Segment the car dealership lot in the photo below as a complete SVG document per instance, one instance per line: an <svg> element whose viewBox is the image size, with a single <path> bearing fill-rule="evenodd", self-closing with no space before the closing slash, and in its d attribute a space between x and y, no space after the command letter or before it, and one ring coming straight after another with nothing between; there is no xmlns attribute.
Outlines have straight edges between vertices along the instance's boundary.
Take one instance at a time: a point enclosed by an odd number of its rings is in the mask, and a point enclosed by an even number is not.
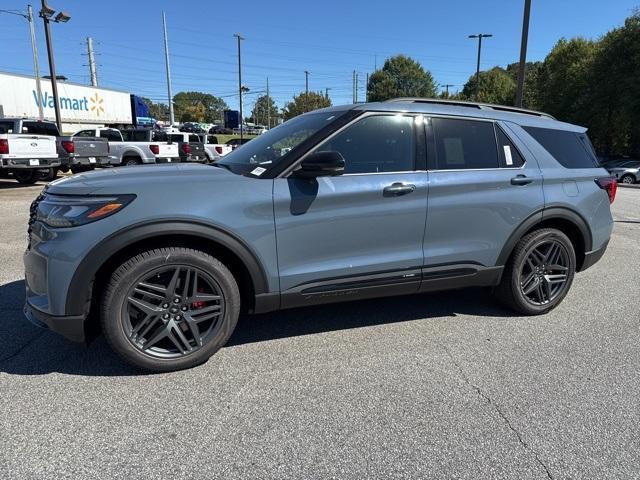
<svg viewBox="0 0 640 480"><path fill-rule="evenodd" d="M577 277L565 302L545 317L515 317L489 299L486 290L469 290L341 304L242 318L230 344L204 365L188 371L159 375L139 375L117 359L101 339L84 348L24 322L21 254L25 245L27 208L42 186L18 187L14 181L0 179L0 413L0 478L365 478L636 478L640 461L640 352L637 345L640 320L640 189L620 189L613 209L616 222L609 249L602 261Z"/></svg>

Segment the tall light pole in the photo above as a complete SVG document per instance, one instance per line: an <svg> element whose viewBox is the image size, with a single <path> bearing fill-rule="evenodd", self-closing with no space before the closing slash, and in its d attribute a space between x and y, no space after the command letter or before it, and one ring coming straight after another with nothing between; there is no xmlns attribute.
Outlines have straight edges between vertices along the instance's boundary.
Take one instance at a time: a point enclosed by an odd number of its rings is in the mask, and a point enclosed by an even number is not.
<svg viewBox="0 0 640 480"><path fill-rule="evenodd" d="M29 23L31 44L34 68L34 73L36 84L36 89L38 108L38 115L40 120L44 119L42 100L42 93L41 89L39 65L36 42L34 23L33 9L30 3L27 8L27 12L26 14L20 11L14 10L0 10L0 13L6 13L20 16L26 19Z"/></svg>
<svg viewBox="0 0 640 480"><path fill-rule="evenodd" d="M241 41L245 39L239 34L232 35L237 38L237 45L238 67L238 83L239 93L240 133L240 138L242 142L243 136L243 124L244 120L243 113L243 89L242 84L241 61Z"/></svg>
<svg viewBox="0 0 640 480"><path fill-rule="evenodd" d="M480 66L481 52L482 38L487 38L492 37L492 34L487 34L479 33L481 34L469 35L468 38L477 38L478 40L477 68L476 71L476 101L478 100L479 94L480 83L479 82Z"/></svg>
<svg viewBox="0 0 640 480"><path fill-rule="evenodd" d="M270 129L270 119L271 121L270 114L270 99L269 84L269 80L267 76L266 81L266 94L267 114L267 129Z"/></svg>
<svg viewBox="0 0 640 480"><path fill-rule="evenodd" d="M309 102L308 93L308 85L309 71L306 70L304 71L305 75L305 93L304 108L305 112L308 111L308 100Z"/></svg>
<svg viewBox="0 0 640 480"><path fill-rule="evenodd" d="M170 66L168 43L165 12L163 10L162 14L164 43L165 63L167 83L167 89L169 109L170 127L173 127L175 121L173 100L171 79Z"/></svg>
<svg viewBox="0 0 640 480"><path fill-rule="evenodd" d="M93 41L92 37L87 37L87 53L89 65L91 84L94 87L98 87L97 72L94 53L93 46Z"/></svg>
<svg viewBox="0 0 640 480"><path fill-rule="evenodd" d="M517 80L517 88L515 106L518 107L523 107L523 94L525 79L526 57L528 38L529 22L530 16L531 0L525 0L523 19L521 46L520 59Z"/></svg>
<svg viewBox="0 0 640 480"><path fill-rule="evenodd" d="M46 41L49 66L54 104L56 123L59 131L62 133L62 126L58 91L57 86L57 80L50 29L50 21L54 21L56 23L65 23L69 21L71 17L66 13L61 11L54 17L55 10L48 6L46 0L42 0L41 5L40 16L44 22L45 35Z"/></svg>

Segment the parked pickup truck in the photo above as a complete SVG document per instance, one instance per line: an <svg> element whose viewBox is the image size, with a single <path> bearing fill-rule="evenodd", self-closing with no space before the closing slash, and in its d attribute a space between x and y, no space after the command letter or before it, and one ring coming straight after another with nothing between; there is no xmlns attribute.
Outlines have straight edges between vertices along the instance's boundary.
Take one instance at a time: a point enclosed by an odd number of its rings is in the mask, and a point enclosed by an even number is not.
<svg viewBox="0 0 640 480"><path fill-rule="evenodd" d="M59 167L61 162L57 152L56 135L49 135L40 133L33 128L23 124L23 119L0 118L0 176L6 176L10 173L19 182L25 184L32 184L39 178L40 170ZM26 125L30 121L24 120Z"/></svg>
<svg viewBox="0 0 640 480"><path fill-rule="evenodd" d="M125 140L120 130L109 128L95 128L82 130L74 134L74 137L99 137L108 139L110 152L108 160L104 165L133 165L153 163L159 163L176 162L180 161L180 155L178 149L178 145L169 143L162 139L154 139L151 137L142 141L130 140Z"/></svg>
<svg viewBox="0 0 640 480"><path fill-rule="evenodd" d="M207 134L198 134L198 136L204 144L204 146L207 157L208 162L215 162L219 160L224 156L232 151L234 149L229 145L219 143L218 139L215 135Z"/></svg>
<svg viewBox="0 0 640 480"><path fill-rule="evenodd" d="M180 162L206 162L210 161L207 156L205 149L205 145L197 134L177 131L165 133L168 140L179 144L180 158Z"/></svg>

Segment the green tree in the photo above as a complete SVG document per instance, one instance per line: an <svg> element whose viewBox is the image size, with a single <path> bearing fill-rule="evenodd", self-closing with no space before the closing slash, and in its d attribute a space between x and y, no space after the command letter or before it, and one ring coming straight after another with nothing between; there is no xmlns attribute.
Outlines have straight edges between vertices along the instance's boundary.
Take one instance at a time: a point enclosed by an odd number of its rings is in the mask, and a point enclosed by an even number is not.
<svg viewBox="0 0 640 480"><path fill-rule="evenodd" d="M370 101L383 101L391 98L404 97L415 97L432 98L436 96L436 86L433 78L430 72L426 70L416 61L407 56L401 55L397 55L386 60L382 68L370 75L368 86L368 97Z"/></svg>
<svg viewBox="0 0 640 480"><path fill-rule="evenodd" d="M149 113L151 117L161 121L169 121L169 108L167 104L161 103L155 103L150 99L141 96L143 102L146 104L149 109Z"/></svg>
<svg viewBox="0 0 640 480"><path fill-rule="evenodd" d="M271 125L277 124L277 119L279 115L277 107L272 97L263 96L258 97L255 103L251 115L255 122L266 126L269 118L270 118Z"/></svg>
<svg viewBox="0 0 640 480"><path fill-rule="evenodd" d="M331 106L331 100L319 93L313 92L309 92L307 95L304 91L298 95L293 97L292 101L287 104L283 110L282 114L284 119L288 120L303 113L314 110Z"/></svg>
<svg viewBox="0 0 640 480"><path fill-rule="evenodd" d="M181 122L190 121L213 123L221 123L223 119L223 110L228 109L226 102L222 99L213 95L201 92L179 92L173 98L174 103L175 117Z"/></svg>
<svg viewBox="0 0 640 480"><path fill-rule="evenodd" d="M523 107L530 109L537 110L541 109L539 88L540 84L539 78L543 63L539 61L537 62L527 62L525 66L525 79L523 97ZM517 86L517 75L519 63L512 63L507 66L506 70L516 84Z"/></svg>
<svg viewBox="0 0 640 480"><path fill-rule="evenodd" d="M472 75L465 84L461 93L461 97L469 100L502 105L513 105L515 97L516 83L506 70L496 66L490 70L480 72L479 79L479 90L477 86L476 74Z"/></svg>

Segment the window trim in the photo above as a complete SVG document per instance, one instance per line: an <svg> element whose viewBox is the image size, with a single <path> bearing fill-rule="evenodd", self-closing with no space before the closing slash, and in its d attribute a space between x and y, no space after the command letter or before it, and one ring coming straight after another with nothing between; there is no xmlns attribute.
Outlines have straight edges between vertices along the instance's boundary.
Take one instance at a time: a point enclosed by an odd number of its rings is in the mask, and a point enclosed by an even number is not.
<svg viewBox="0 0 640 480"><path fill-rule="evenodd" d="M501 129L517 150L520 155L524 159L524 163L518 167L502 167L500 164L500 157L498 148L497 134L495 128L500 125L497 120L493 119L454 115L438 114L430 114L425 117L425 133L427 137L427 168L429 172L448 172L487 171L510 170L514 171L519 170L523 170L527 163L527 159L517 147L509 135ZM437 151L435 141L435 132L432 121L434 118L457 119L471 121L475 121L492 123L494 128L494 135L496 138L496 152L498 160L498 167L476 168L470 169L466 168L452 169L439 169L437 162Z"/></svg>
<svg viewBox="0 0 640 480"><path fill-rule="evenodd" d="M528 161L527 156L523 155L521 150L516 144L513 139L500 124L497 120L494 123L494 129L496 137L496 145L498 149L498 157L500 162L500 154L498 142L498 129L503 133L523 160L522 165L518 167L500 166L500 170L514 170L523 169L527 165Z"/></svg>
<svg viewBox="0 0 640 480"><path fill-rule="evenodd" d="M386 172L352 173L345 173L336 177L373 175L384 175L423 172L427 170L420 170L417 168L423 164L418 157L419 151L419 142L420 130L415 124L415 117L422 115L426 120L427 116L423 113L419 112L383 111L375 111L367 111L362 114L355 117L327 136L320 140L302 155L290 164L284 171L274 178L288 178L304 159L310 155L319 145L330 140L352 125L361 120L370 116L392 116L401 115L413 118L412 125L414 135L413 146L414 152L413 169L400 171Z"/></svg>

